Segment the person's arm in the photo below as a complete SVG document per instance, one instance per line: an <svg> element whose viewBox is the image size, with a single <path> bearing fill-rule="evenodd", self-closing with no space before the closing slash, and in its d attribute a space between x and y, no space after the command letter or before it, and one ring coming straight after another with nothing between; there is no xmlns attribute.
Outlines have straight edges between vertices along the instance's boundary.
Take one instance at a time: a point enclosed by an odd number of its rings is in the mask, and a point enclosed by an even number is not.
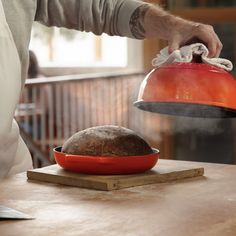
<svg viewBox="0 0 236 236"><path fill-rule="evenodd" d="M222 44L214 31L213 27L209 25L198 23L186 20L179 17L174 16L163 10L160 7L150 4L148 5L143 5L137 8L132 15L130 21L130 27L134 37L142 39L143 38L157 37L168 41L169 48L169 52L172 52L182 46L189 43L193 40L196 42L199 41L204 43L209 48L209 57L218 57L220 53L222 48Z"/></svg>
<svg viewBox="0 0 236 236"><path fill-rule="evenodd" d="M125 36L130 37L134 37L130 30L129 22L132 14L138 7L144 4L142 1L130 0L37 0L37 9L35 17L35 21L38 21L48 26L53 26L64 27L72 29L76 29L81 31L92 32L97 35L104 33L111 35Z"/></svg>
<svg viewBox="0 0 236 236"><path fill-rule="evenodd" d="M152 37L156 37L164 39L168 41L170 52L189 42L192 39L196 37L206 44L212 57L219 55L222 45L216 34L211 26L206 25L185 20L174 16L168 13L157 6L134 0L37 0L37 9L35 17L35 20L49 26L54 26L70 28L93 33L99 35L104 32L110 35L127 36L127 37L140 39Z"/></svg>

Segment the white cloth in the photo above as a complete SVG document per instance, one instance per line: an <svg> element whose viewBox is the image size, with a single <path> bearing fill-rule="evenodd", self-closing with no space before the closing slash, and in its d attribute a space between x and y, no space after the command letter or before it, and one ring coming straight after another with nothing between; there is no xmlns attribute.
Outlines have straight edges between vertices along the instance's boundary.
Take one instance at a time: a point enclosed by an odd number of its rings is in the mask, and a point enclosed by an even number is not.
<svg viewBox="0 0 236 236"><path fill-rule="evenodd" d="M166 47L160 51L160 54L157 54L156 59L155 57L152 61L152 65L155 67L159 67L162 65L166 65L177 62L191 62L193 59L193 55L197 55L201 56L202 62L208 64L216 66L220 68L222 68L230 72L233 68L232 62L226 59L220 58L208 58L209 52L207 48L204 44L200 43L196 43L190 45L184 46L177 50L176 50L170 54L168 52L168 47Z"/></svg>
<svg viewBox="0 0 236 236"><path fill-rule="evenodd" d="M2 5L2 1L0 0L0 73L0 135L0 178L9 175L25 171L30 168L32 168L32 163L30 154L25 144L20 136L19 132L19 128L14 118L15 109L18 102L20 96L21 86L21 67L18 53L10 30L8 25L6 21L4 10Z"/></svg>

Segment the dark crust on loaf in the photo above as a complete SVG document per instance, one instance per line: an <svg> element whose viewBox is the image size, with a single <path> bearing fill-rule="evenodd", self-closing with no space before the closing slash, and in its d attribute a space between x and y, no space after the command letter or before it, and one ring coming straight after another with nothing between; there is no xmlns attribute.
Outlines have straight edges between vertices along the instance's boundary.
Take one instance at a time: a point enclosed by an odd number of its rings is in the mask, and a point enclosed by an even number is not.
<svg viewBox="0 0 236 236"><path fill-rule="evenodd" d="M109 156L113 157L118 156L131 156L144 155L153 153L153 151L146 141L136 134L131 130L123 127L111 125L107 125L105 126L99 126L86 129L75 134L67 140L64 144L62 148L62 152L70 154L78 155L97 156Z"/></svg>

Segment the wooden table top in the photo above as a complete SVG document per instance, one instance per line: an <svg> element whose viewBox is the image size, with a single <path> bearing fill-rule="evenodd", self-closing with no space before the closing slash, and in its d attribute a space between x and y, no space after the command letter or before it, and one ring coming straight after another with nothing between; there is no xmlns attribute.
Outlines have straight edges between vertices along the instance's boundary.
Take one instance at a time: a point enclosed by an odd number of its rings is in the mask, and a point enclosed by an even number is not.
<svg viewBox="0 0 236 236"><path fill-rule="evenodd" d="M161 184L154 184L107 192L77 188L73 187L27 180L25 173L17 175L0 182L0 204L19 210L36 218L34 220L22 221L0 221L0 236L17 235L17 236L66 235L109 235L135 235L150 236L154 235L175 236L190 236L199 235L206 236L219 236L236 235L236 166L232 165L225 165L201 163L205 170L205 176L182 180ZM199 166L199 163L167 160L160 160L160 162L170 162L183 165L190 167Z"/></svg>

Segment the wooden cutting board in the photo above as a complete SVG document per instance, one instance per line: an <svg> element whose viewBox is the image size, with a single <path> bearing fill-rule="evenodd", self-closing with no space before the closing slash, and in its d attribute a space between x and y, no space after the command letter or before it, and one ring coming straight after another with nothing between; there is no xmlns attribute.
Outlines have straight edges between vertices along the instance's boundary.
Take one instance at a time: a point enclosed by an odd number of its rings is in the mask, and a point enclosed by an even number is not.
<svg viewBox="0 0 236 236"><path fill-rule="evenodd" d="M181 166L181 161L180 166L172 165L164 160L160 160L156 166L151 170L144 173L139 174L125 175L90 175L75 173L63 170L59 165L53 165L46 167L27 171L27 175L28 179L48 182L66 185L99 190L103 190L108 191L137 186L158 183L162 183L182 179L195 177L204 175L204 168L200 167L193 168L189 168L185 166Z"/></svg>

